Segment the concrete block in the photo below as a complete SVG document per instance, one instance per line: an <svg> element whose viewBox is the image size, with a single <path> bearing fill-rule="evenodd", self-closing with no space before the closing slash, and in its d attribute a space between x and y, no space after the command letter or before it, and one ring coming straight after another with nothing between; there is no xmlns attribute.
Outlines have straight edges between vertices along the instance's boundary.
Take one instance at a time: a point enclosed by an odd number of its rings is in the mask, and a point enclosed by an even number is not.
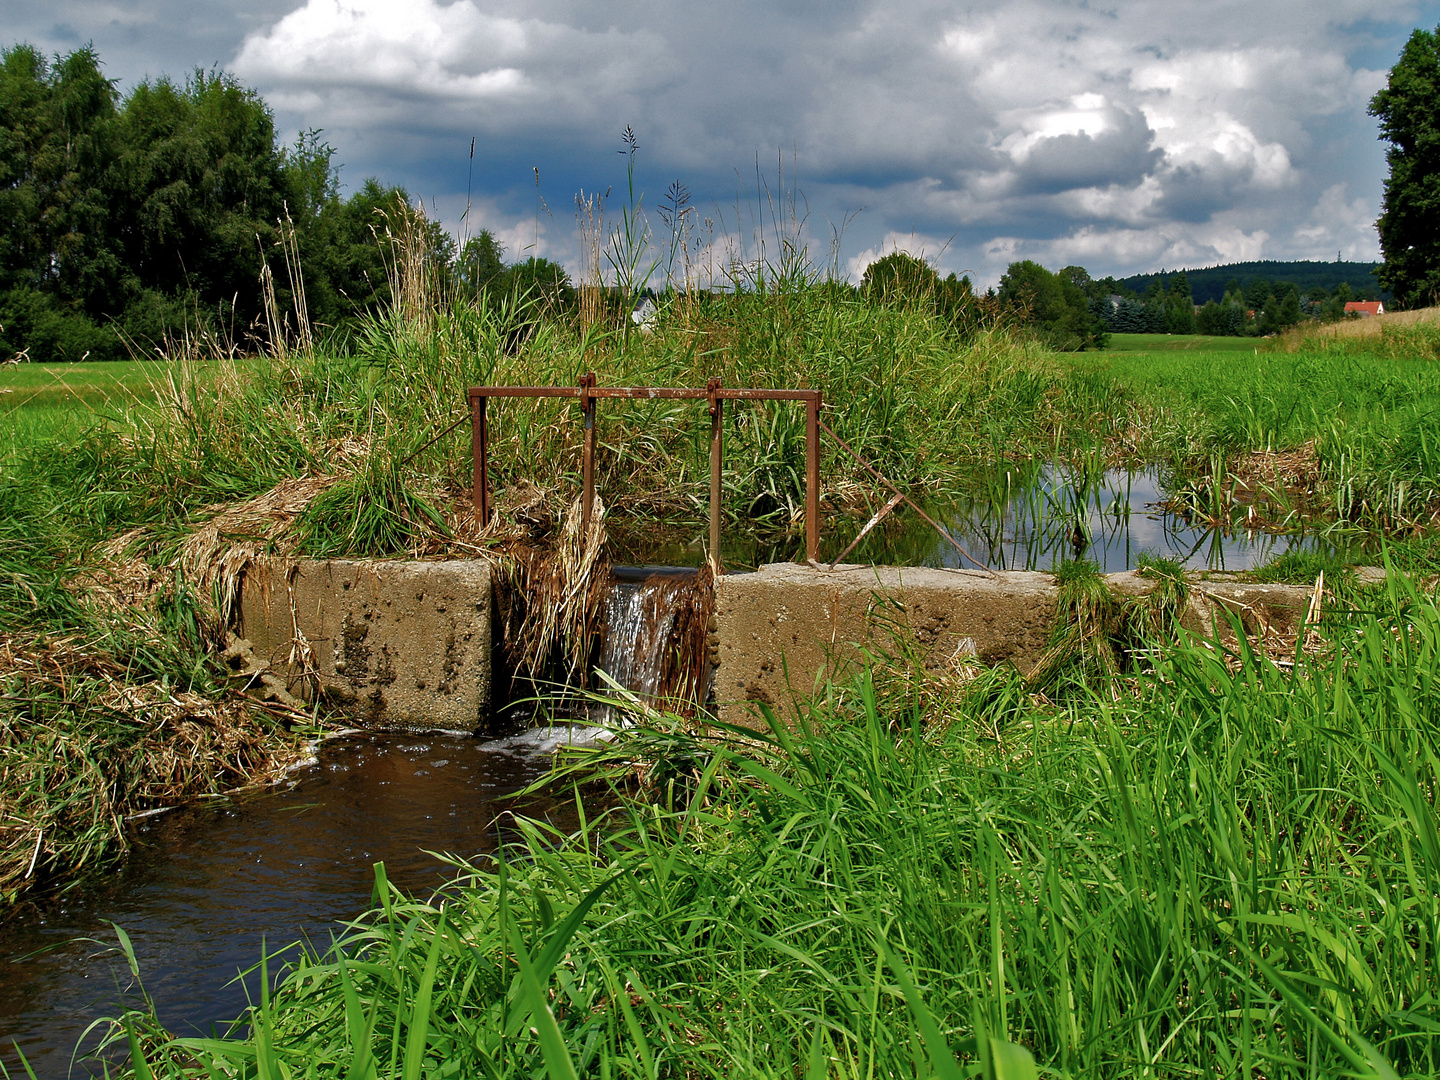
<svg viewBox="0 0 1440 1080"><path fill-rule="evenodd" d="M1261 644L1280 638L1292 638L1302 625L1310 603L1313 587L1281 584L1263 584L1205 581L1191 583L1188 591L1186 609L1181 618L1182 628L1207 636L1216 636L1227 645L1235 645L1236 637L1229 613L1237 617L1247 637Z"/></svg>
<svg viewBox="0 0 1440 1080"><path fill-rule="evenodd" d="M291 692L312 701L317 693L366 722L415 727L475 730L487 722L491 697L493 591L490 565L485 561L284 560L270 558L249 568L242 586L239 633L250 640L255 654L277 673L286 673Z"/></svg>
<svg viewBox="0 0 1440 1080"><path fill-rule="evenodd" d="M1057 587L1048 573L842 566L830 573L794 564L773 564L749 574L724 575L716 580L716 615L711 650L717 708L722 721L752 723L757 701L785 712L793 697L806 697L830 678L844 678L863 661L862 649L894 650L897 641L922 650L929 665L947 664L966 652L985 664L1008 663L1027 673L1044 652L1056 611ZM1234 634L1224 610L1237 614L1248 636L1270 642L1296 633L1302 624L1312 590L1303 586L1193 582L1181 622L1187 629L1234 644ZM1106 576L1107 587L1119 596L1143 596L1155 587L1155 580L1130 571Z"/></svg>
<svg viewBox="0 0 1440 1080"><path fill-rule="evenodd" d="M958 653L972 653L983 663L1011 662L1028 669L1043 653L1054 614L1056 593L1051 574L1024 572L987 573L965 570L855 566L842 566L829 573L794 564L772 564L749 574L724 575L716 580L716 637L714 685L721 720L744 724L752 715L751 702L763 702L784 710L795 691L803 697L829 678L846 676L862 659L861 647L893 648L896 638L917 642L932 663L945 663Z"/></svg>

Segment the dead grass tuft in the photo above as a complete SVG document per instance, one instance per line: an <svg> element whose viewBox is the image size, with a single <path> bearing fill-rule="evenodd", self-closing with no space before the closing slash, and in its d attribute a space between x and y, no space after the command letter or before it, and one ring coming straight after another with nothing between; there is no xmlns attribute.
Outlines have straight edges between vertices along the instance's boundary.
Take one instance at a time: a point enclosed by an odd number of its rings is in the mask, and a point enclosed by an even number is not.
<svg viewBox="0 0 1440 1080"><path fill-rule="evenodd" d="M134 671L81 637L51 640L0 636L0 895L11 900L33 884L67 878L105 864L128 848L126 819L204 795L218 795L248 786L273 782L313 756L306 736L288 726L304 716L277 702L257 702L237 692L217 698L173 688L164 680L135 681Z"/></svg>

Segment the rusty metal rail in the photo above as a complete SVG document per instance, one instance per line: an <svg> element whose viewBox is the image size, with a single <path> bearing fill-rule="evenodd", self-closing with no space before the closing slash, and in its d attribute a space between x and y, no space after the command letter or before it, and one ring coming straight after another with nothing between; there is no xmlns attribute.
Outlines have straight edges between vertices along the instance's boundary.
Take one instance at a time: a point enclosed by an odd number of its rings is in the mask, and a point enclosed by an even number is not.
<svg viewBox="0 0 1440 1080"><path fill-rule="evenodd" d="M723 409L725 401L798 401L806 403L806 501L805 510L807 559L813 562L818 558L820 525L819 510L819 435L822 394L820 390L779 390L723 387L718 379L711 379L704 388L604 387L597 385L595 373L589 373L575 387L486 386L469 388L468 395L472 427L473 500L481 525L488 525L491 510L488 474L489 460L487 406L489 398L575 398L580 400L584 435L582 466L582 523L588 526L594 500L597 402L601 398L624 399L707 400L711 419L710 474L710 556L716 571L720 572L721 480L723 461Z"/></svg>

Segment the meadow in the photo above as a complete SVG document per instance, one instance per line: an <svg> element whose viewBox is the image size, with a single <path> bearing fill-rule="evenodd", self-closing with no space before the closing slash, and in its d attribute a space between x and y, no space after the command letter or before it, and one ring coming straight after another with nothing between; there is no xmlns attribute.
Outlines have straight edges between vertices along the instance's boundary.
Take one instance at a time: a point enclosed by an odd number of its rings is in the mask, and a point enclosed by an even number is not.
<svg viewBox="0 0 1440 1080"><path fill-rule="evenodd" d="M1149 658L1097 680L1084 666L1093 635L1080 637L1077 677L1039 688L1014 671L925 673L899 657L778 722L766 738L680 727L660 716L573 776L589 793L615 785L623 804L569 838L536 831L500 866L456 867L463 880L438 898L403 898L378 881L375 907L327 952L285 955L286 979L227 1041L173 1041L142 1012L122 1019L136 1075L936 1075L1428 1075L1435 1066L1433 951L1437 942L1435 604L1398 578L1387 591L1334 596L1324 631L1288 661L1220 651L1167 632L1125 654ZM474 383L572 384L590 370L606 385L821 387L835 433L896 483L922 494L965 490L980 467L1039 459L1161 462L1203 509L1268 481L1276 504L1382 544L1399 567L1420 573L1435 566L1437 374L1424 328L1384 339L1214 351L1192 341L1128 342L1098 353L1051 354L1013 326L955 327L921 305L871 305L844 287L808 279L667 302L649 334L624 321L561 322L534 308L426 294L420 289L347 342L275 343L271 356L1 372L0 480L1 886L12 899L74 881L124 855L124 815L275 774L324 718L268 713L237 695L211 657L223 641L227 578L215 568L234 553L428 555L492 551L517 528L540 543L557 531L578 487L580 424L571 402L506 402L491 413L497 530L478 532L468 511L469 449L463 390ZM602 409L597 484L613 522L702 521L708 490L708 415L690 404L647 400ZM804 414L774 403L726 411L726 528L795 530L803 502ZM866 471L828 444L822 462L826 515L866 517L880 500ZM300 508L260 511L256 499L303 481Z"/></svg>

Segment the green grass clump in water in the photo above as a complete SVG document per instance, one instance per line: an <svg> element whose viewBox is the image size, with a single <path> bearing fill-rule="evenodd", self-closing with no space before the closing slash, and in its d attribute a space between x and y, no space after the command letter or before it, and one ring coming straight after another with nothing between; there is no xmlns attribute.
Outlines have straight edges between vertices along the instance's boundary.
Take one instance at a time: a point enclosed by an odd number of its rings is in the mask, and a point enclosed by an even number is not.
<svg viewBox="0 0 1440 1080"><path fill-rule="evenodd" d="M999 729L960 714L883 711L870 677L759 738L694 740L683 751L696 766L689 800L671 808L633 800L567 838L530 826L528 842L429 901L405 899L378 876L375 910L345 930L332 951L299 955L279 988L248 1015L249 1034L229 1039L137 1039L155 1076L469 1076L957 1076L985 1074L1050 1076L1435 1076L1440 1064L1432 1004L1440 991L1440 823L1432 794L1440 783L1440 611L1433 600L1395 589L1379 614L1354 615L1336 630L1327 655L1284 668L1246 649L1228 658L1198 644L1171 647L1117 700L1073 699L1061 710L1029 704ZM606 759L620 766L637 751L623 742Z"/></svg>
<svg viewBox="0 0 1440 1080"><path fill-rule="evenodd" d="M1253 579L1262 583L1313 584L1321 573L1325 573L1327 586L1332 589L1354 580L1355 570L1343 559L1331 554L1320 552L1289 551L1281 554L1253 572Z"/></svg>

